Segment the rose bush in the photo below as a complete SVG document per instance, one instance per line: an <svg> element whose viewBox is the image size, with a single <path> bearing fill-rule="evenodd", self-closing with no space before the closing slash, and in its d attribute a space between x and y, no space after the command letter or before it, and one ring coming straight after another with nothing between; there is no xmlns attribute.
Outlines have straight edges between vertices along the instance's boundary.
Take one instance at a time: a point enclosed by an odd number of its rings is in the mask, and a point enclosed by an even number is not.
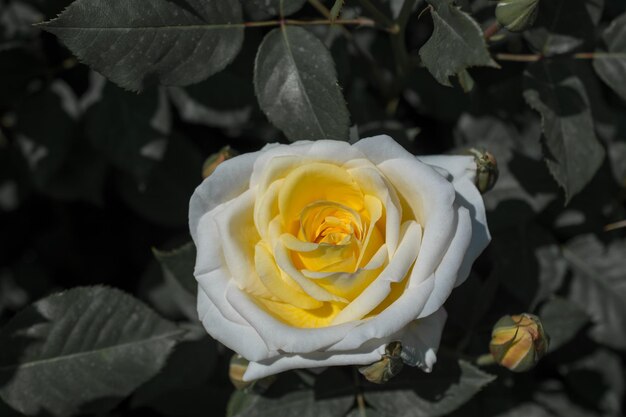
<svg viewBox="0 0 626 417"><path fill-rule="evenodd" d="M195 275L198 282L198 312L203 325L212 336L250 361L244 379L253 380L290 369L353 364L369 364L380 359L387 343L399 340L410 363L428 371L433 367L446 314L442 306L454 287L466 280L473 262L490 240L482 198L474 184L476 167L473 156L437 156L416 158L387 136L366 138L352 145L335 141L297 142L290 145L268 145L260 151L236 157L223 163L197 188L190 201L190 231L197 248Z"/></svg>

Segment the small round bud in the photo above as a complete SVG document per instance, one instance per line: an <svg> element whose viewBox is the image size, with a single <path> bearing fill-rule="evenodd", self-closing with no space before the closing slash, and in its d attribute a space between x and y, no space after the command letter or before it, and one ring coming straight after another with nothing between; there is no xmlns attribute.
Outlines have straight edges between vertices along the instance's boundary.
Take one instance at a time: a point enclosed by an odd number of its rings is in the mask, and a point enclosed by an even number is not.
<svg viewBox="0 0 626 417"><path fill-rule="evenodd" d="M500 0L496 7L496 18L499 24L508 30L514 32L519 32L524 30L533 25L536 19L539 0Z"/></svg>
<svg viewBox="0 0 626 417"><path fill-rule="evenodd" d="M247 369L249 362L241 356L235 353L231 358L229 368L229 377L231 382L235 387L236 389L241 390L251 385L252 385L253 381L244 381L243 377Z"/></svg>
<svg viewBox="0 0 626 417"><path fill-rule="evenodd" d="M524 372L529 370L534 367L539 360L546 354L549 342L549 338L544 332L540 319L534 315L523 313L524 314L503 317L494 325L492 333L492 339L490 343L490 351L494 359L498 364L515 372Z"/></svg>
<svg viewBox="0 0 626 417"><path fill-rule="evenodd" d="M387 382L401 371L403 367L403 362L401 357L402 347L401 342L391 342L386 346L385 353L381 360L371 365L359 368L359 372L369 381L378 384L382 384Z"/></svg>
<svg viewBox="0 0 626 417"><path fill-rule="evenodd" d="M218 152L209 156L203 165L202 172L203 179L209 177L221 163L238 155L239 154L229 146L225 146Z"/></svg>
<svg viewBox="0 0 626 417"><path fill-rule="evenodd" d="M470 154L474 155L477 167L475 183L479 191L484 194L493 188L498 180L499 172L496 159L492 154L486 151L480 151L473 148L469 150Z"/></svg>

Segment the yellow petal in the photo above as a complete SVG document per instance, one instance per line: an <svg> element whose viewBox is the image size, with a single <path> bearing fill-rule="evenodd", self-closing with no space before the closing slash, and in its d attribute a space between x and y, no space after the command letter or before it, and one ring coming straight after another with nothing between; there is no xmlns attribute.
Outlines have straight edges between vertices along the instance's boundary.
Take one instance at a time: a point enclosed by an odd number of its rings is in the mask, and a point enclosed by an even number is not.
<svg viewBox="0 0 626 417"><path fill-rule="evenodd" d="M278 206L285 230L295 235L299 226L299 217L302 210L308 205L317 201L330 201L344 205L358 212L363 208L363 194L354 180L346 170L333 164L319 162L306 164L295 169L286 176L279 193Z"/></svg>
<svg viewBox="0 0 626 417"><path fill-rule="evenodd" d="M264 243L258 243L255 249L255 264L257 273L261 281L269 291L280 300L291 304L296 307L304 309L313 309L322 307L323 303L314 299L301 290L297 285L282 273L277 266L272 255L267 247Z"/></svg>
<svg viewBox="0 0 626 417"><path fill-rule="evenodd" d="M293 326L303 328L315 328L327 326L331 323L333 319L341 310L341 305L333 302L325 302L321 308L308 310L299 308L289 304L260 298L254 300L263 308L275 317L284 323Z"/></svg>

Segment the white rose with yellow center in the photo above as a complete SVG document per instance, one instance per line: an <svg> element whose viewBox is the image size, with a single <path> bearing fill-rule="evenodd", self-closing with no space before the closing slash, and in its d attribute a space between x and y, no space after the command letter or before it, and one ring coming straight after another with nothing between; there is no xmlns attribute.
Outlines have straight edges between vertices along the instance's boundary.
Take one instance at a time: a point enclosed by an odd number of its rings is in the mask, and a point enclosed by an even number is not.
<svg viewBox="0 0 626 417"><path fill-rule="evenodd" d="M190 201L190 231L197 248L195 275L199 283L198 312L203 325L212 336L250 361L244 380L257 379L290 369L343 365L366 365L380 360L388 343L399 340L412 362L428 372L434 363L446 315L442 306L454 287L466 279L473 261L490 241L482 198L474 184L476 167L473 156L441 156L417 158L386 136L366 138L352 145L335 141L297 142L290 145L269 145L258 152L239 156L224 162L197 188Z"/></svg>

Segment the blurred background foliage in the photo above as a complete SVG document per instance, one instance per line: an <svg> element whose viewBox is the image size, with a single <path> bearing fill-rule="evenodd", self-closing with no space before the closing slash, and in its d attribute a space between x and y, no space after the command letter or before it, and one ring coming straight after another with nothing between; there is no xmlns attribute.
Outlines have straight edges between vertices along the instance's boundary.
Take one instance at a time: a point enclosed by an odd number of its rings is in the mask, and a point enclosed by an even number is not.
<svg viewBox="0 0 626 417"><path fill-rule="evenodd" d="M444 332L439 363L431 375L408 369L383 387L355 381L349 370L331 369L318 376L305 372L287 373L265 391L234 392L227 375L230 353L198 329L190 264L195 252L188 243L187 214L189 196L202 179L202 162L227 145L239 152L254 151L271 142L308 138L310 121L297 122L273 107L263 88L268 70L254 60L269 27L246 27L240 51L229 66L201 82L178 88L142 83L142 93L127 91L82 64L55 36L32 25L54 17L72 2L63 0L0 0L0 325L9 322L19 310L45 296L71 287L101 284L125 290L188 332L164 364L146 375L148 383L129 385L111 398L70 410L74 414L181 416L209 415L252 416L362 416L361 401L368 416L618 416L623 414L626 347L626 226L626 142L626 3L622 0L540 0L536 25L521 32L493 31L496 3L484 0L458 0L458 4L489 36L484 56L468 57L448 45L463 63L446 63L445 44L427 46L439 19L465 19L446 9L448 1L345 1L339 19L374 18L378 25L310 25L294 34L330 52L326 65L335 66L340 89L330 106L345 107L329 119L329 137L351 140L384 132L415 154L450 153L473 147L490 151L498 160L501 175L495 188L485 196L493 242L476 263L469 281L454 291L446 306L450 316ZM540 315L552 340L549 353L536 369L523 375L492 367L481 370L469 363L487 351L492 325L504 314L522 312ZM321 19L335 2L292 1L289 19ZM275 18L275 2L243 1L244 22ZM0 390L8 397L7 368L0 366ZM400 33L389 33L379 20L401 25ZM0 417L20 414L0 402ZM614 53L607 59L589 59L591 54Z"/></svg>

